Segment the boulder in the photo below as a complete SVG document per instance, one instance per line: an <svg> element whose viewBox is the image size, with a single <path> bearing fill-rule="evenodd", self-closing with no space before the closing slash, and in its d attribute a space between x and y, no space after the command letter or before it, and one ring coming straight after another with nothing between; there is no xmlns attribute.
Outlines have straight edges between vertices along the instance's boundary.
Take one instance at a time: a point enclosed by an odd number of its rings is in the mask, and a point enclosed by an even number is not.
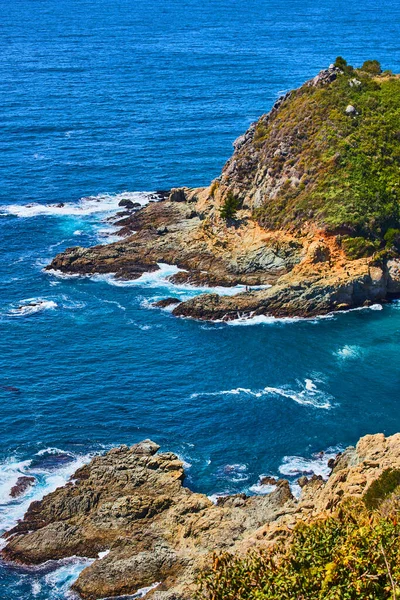
<svg viewBox="0 0 400 600"><path fill-rule="evenodd" d="M353 116L357 114L357 110L356 109L353 105L348 105L345 110L346 115Z"/></svg>
<svg viewBox="0 0 400 600"><path fill-rule="evenodd" d="M10 491L10 495L12 498L16 498L24 494L36 481L35 477L29 476L20 476L17 480L16 484L12 487Z"/></svg>
<svg viewBox="0 0 400 600"><path fill-rule="evenodd" d="M169 297L158 301L152 305L158 308L165 308L170 306L179 304L181 301L180 299L173 297Z"/></svg>
<svg viewBox="0 0 400 600"><path fill-rule="evenodd" d="M135 203L128 199L123 199L119 201L118 206L127 208L128 209L132 209L136 207L137 208L141 206L140 203Z"/></svg>

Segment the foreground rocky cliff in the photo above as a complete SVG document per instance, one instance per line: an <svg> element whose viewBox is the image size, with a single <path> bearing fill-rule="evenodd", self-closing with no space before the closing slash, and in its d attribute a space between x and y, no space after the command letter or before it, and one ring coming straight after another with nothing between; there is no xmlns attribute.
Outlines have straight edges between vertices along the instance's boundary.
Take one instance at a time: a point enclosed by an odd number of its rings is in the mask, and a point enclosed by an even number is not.
<svg viewBox="0 0 400 600"><path fill-rule="evenodd" d="M182 270L171 278L173 282L215 286L220 285L272 286L231 297L204 295L180 304L173 312L178 316L190 316L201 319L232 319L240 315L311 316L387 300L400 295L400 140L400 79L390 73L381 73L378 62L368 61L359 69L350 68L342 59L300 87L286 94L242 136L234 142L235 151L218 178L207 188L172 190L168 197L138 210L130 206L116 221L122 237L120 242L92 248L70 248L56 257L48 268L76 274L113 273L118 278L133 279L148 271L156 271L160 262L176 265Z"/></svg>
<svg viewBox="0 0 400 600"><path fill-rule="evenodd" d="M48 560L78 555L96 558L94 562L82 572L73 587L82 598L91 600L128 594L157 582L158 586L148 593L154 599L187 600L193 597L197 572L210 564L213 551L229 551L242 554L250 548L267 548L283 537L288 538L297 523L332 513L349 497L361 497L387 469L400 469L400 434L389 437L379 434L362 438L355 448L348 448L335 462L331 476L326 483L320 478L301 478L302 492L298 502L292 495L287 481L278 481L275 490L270 495L248 497L240 495L219 499L216 506L204 495L194 493L181 485L184 478L182 463L173 453L158 453L159 446L148 440L129 448L124 446L97 457L76 472L68 484L43 498L41 502L33 502L22 521L6 534L7 544L1 553L4 560L35 566ZM98 553L110 551L104 558L98 558Z"/></svg>

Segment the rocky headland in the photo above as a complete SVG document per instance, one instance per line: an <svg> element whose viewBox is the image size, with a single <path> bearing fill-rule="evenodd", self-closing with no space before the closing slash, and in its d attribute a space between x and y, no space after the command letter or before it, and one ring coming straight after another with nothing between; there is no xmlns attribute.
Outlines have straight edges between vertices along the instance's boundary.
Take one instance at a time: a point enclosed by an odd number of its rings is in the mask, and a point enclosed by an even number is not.
<svg viewBox="0 0 400 600"><path fill-rule="evenodd" d="M224 167L221 175L205 188L178 188L158 196L159 200L140 209L127 203L114 222L120 229L121 241L90 248L72 247L55 257L47 268L74 274L112 273L118 278L133 279L159 268L158 263L174 264L182 270L170 278L172 282L214 286L249 285L248 291L232 296L205 294L179 304L173 311L175 315L214 320L256 315L291 316L305 317L387 301L400 295L400 204L399 200L400 152L399 132L400 79L389 72L382 73L377 61L368 61L355 70L339 58L335 63L299 88L287 93L277 101L270 112L264 115L234 142L234 154Z"/></svg>
<svg viewBox="0 0 400 600"><path fill-rule="evenodd" d="M160 583L147 594L156 600L190 600L195 592L197 574L211 563L213 552L230 552L243 556L248 550L269 548L279 540L289 539L298 522L308 522L335 513L348 498L362 498L368 490L388 469L400 474L400 433L387 438L378 434L366 436L331 462L332 472L326 483L321 477L301 478L302 491L299 499L294 498L287 480L276 480L274 491L267 495L247 497L243 494L219 498L216 504L204 495L194 492L183 486L184 474L182 462L171 452L158 453L159 447L149 439L133 446L116 448L79 469L65 486L31 504L23 520L5 535L7 543L1 554L4 560L24 565L38 565L52 559L61 559L77 555L95 558L94 562L82 571L72 588L85 600L114 597L135 593L138 589Z"/></svg>

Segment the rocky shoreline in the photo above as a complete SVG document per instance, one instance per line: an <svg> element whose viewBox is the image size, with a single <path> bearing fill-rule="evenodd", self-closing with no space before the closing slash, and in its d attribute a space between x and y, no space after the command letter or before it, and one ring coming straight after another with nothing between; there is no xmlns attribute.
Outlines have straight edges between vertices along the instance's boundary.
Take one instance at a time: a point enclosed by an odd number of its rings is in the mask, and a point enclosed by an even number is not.
<svg viewBox="0 0 400 600"><path fill-rule="evenodd" d="M251 218L249 211L241 210L236 224L228 224L219 217L217 204L210 203L210 189L182 189L171 191L169 199L153 202L113 223L121 228L122 241L90 248L69 248L54 258L47 269L71 274L88 275L99 273L108 273L122 279L136 279L144 273L158 271L160 262L175 265L182 270L169 278L172 283L200 286L234 286L240 284L250 287L248 291L232 296L203 294L179 304L173 311L173 315L206 320L225 320L262 315L281 317L310 317L387 301L400 295L400 259L392 258L377 264L367 258L348 260L336 237L316 227L297 232L265 230ZM250 289L262 285L263 289Z"/></svg>
<svg viewBox="0 0 400 600"><path fill-rule="evenodd" d="M95 559L79 576L72 589L85 600L94 600L135 593L139 589L159 584L148 592L148 596L157 600L188 600L193 597L197 573L210 564L213 552L229 551L240 554L254 548L268 548L279 539L289 539L294 527L301 521L309 522L318 517L332 514L347 497L361 497L386 469L400 469L400 433L387 438L382 434L362 437L356 447L349 448L331 463L332 473L326 482L320 477L303 478L299 480L302 490L298 501L292 494L287 480L274 481L275 489L269 495L248 497L244 494L220 498L215 505L210 499L183 486L184 474L182 462L171 452L158 453L159 446L148 439L131 447L124 446L97 457L77 471L66 485L31 504L23 520L4 536L8 542L1 553L3 560L23 565L38 565L47 561L75 556L84 556Z"/></svg>
<svg viewBox="0 0 400 600"><path fill-rule="evenodd" d="M81 275L108 273L122 279L137 279L144 273L158 271L160 262L176 266L181 270L170 278L170 282L198 286L271 286L230 297L205 294L179 304L172 312L177 316L211 320L222 320L261 315L284 317L309 317L386 301L400 296L400 235L395 215L386 201L395 188L383 193L377 191L374 201L367 200L374 190L361 190L358 179L353 190L342 182L358 176L350 155L347 169L340 151L331 156L336 139L349 138L346 147L354 147L353 132L361 127L364 136L369 136L368 121L376 117L374 112L364 122L357 111L349 111L345 98L361 92L366 96L366 112L372 101L370 97L381 86L398 84L398 76L373 76L362 70L352 70L350 75L332 65L296 90L291 91L277 101L270 112L251 125L247 132L234 142L234 152L217 178L206 188L179 188L156 194L146 207L140 208L129 201L121 204L122 212L111 220L119 229L120 241L90 248L70 247L55 257L46 269ZM326 131L329 114L336 119ZM389 131L385 140L397 136L396 131ZM394 158L385 162L381 168L398 160ZM354 204L353 196L359 199L360 207Z"/></svg>

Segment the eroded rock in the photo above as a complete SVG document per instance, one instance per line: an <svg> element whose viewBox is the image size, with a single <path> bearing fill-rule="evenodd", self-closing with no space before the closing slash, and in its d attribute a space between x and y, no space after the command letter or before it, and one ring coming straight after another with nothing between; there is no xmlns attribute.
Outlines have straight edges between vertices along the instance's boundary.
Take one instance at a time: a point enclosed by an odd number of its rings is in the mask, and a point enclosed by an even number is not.
<svg viewBox="0 0 400 600"><path fill-rule="evenodd" d="M230 498L216 507L206 496L195 493L182 486L184 475L182 463L172 452L158 453L158 446L148 439L130 448L124 447L113 449L105 455L97 457L74 474L71 483L46 496L42 501L31 504L23 520L7 534L8 543L2 553L4 559L24 564L39 564L51 559L58 559L76 555L97 558L99 552L110 550L107 556L93 563L82 572L74 586L82 598L92 600L131 593L156 581L162 582L157 594L164 590L175 590L178 598L188 598L195 571L214 549L226 550L264 523L277 518L284 506L294 503L289 487L283 483L270 496Z"/></svg>
<svg viewBox="0 0 400 600"><path fill-rule="evenodd" d="M75 473L70 483L46 496L42 501L32 503L23 520L6 535L8 542L1 554L4 559L24 564L39 564L47 560L79 555L97 558L90 566L83 570L73 587L83 599L92 600L134 593L138 589L160 581L159 586L152 591L152 598L186 600L192 599L196 572L209 562L213 551L245 552L250 548L266 548L281 538L290 539L290 533L299 521L307 522L335 511L343 500L351 496L362 496L373 482L387 469L400 469L400 433L387 438L382 433L363 437L355 447L348 448L332 464L334 470L326 483L321 477L301 478L302 493L298 501L294 500L287 480L275 481L276 489L269 495L248 497L243 494L220 498L215 506L206 496L193 492L182 486L184 475L182 463L172 452L158 453L159 446L148 439L132 447L122 446L96 458ZM98 552L110 551L105 557L97 560Z"/></svg>

